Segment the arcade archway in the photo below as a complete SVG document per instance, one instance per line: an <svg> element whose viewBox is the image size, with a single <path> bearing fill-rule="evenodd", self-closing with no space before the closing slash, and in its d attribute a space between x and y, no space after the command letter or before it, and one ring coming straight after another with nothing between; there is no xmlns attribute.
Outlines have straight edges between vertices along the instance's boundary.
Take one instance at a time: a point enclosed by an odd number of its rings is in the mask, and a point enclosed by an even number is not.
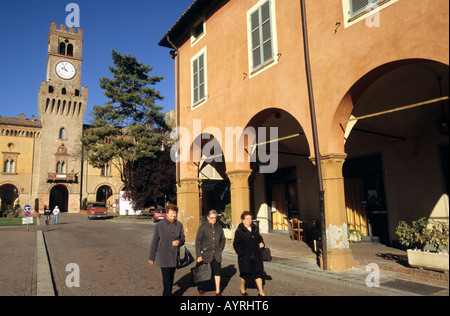
<svg viewBox="0 0 450 316"><path fill-rule="evenodd" d="M396 239L395 228L401 220L411 221L423 217L447 220L449 215L448 198L448 150L449 146L448 129L448 120L449 70L447 65L427 60L411 60L396 62L381 66L360 79L349 92L354 105L350 120L342 123L345 133L345 151L348 155L343 171L345 179L348 222L351 229L360 229L367 235L387 244ZM443 123L447 124L447 133L441 130Z"/></svg>
<svg viewBox="0 0 450 316"><path fill-rule="evenodd" d="M289 233L289 221L293 218L297 218L303 221L313 221L319 219L318 204L318 188L310 183L318 183L314 165L310 160L310 150L308 141L302 127L296 118L286 111L276 108L270 108L256 114L246 127L252 127L256 133L254 137L254 147L248 146L249 152L254 158L251 163L252 174L249 179L251 208L254 212L258 221L262 232L280 233L285 234ZM263 172L263 167L274 163L276 159L276 168L269 172ZM272 136L270 128L276 128L277 134ZM261 132L265 135L261 138Z"/></svg>

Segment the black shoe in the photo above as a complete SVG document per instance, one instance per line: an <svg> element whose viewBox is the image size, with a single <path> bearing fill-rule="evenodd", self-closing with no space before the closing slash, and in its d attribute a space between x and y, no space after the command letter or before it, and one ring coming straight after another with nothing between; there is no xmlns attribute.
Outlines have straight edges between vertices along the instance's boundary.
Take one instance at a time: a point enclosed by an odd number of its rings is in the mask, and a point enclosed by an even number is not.
<svg viewBox="0 0 450 316"><path fill-rule="evenodd" d="M248 293L246 292L242 293L241 291L241 295L244 296L248 296Z"/></svg>

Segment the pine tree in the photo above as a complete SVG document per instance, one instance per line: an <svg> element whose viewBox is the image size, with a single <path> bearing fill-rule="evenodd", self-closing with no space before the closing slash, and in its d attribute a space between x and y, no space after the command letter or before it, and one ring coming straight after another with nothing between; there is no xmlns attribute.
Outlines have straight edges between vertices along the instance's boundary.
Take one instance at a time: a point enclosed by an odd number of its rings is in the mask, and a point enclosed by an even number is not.
<svg viewBox="0 0 450 316"><path fill-rule="evenodd" d="M161 93L152 87L161 81L164 77L156 76L150 77L149 73L154 69L139 62L134 56L127 56L113 50L112 55L114 66L109 68L113 75L112 79L102 77L100 81L100 87L105 90L104 95L110 99L104 106L95 105L93 109L91 127L85 133L82 139L82 143L86 152L90 164L97 168L101 168L109 163L115 166L120 173L121 179L128 190L133 190L132 178L135 171L132 167L135 162L140 159L156 158L156 154L161 148L164 135L168 130L161 107L154 104L158 100L163 100Z"/></svg>

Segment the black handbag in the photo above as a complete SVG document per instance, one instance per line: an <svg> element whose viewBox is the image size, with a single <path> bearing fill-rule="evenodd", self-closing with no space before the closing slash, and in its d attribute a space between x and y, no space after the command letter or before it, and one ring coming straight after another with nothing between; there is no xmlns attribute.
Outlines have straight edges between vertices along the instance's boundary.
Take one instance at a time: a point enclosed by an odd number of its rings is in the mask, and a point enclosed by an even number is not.
<svg viewBox="0 0 450 316"><path fill-rule="evenodd" d="M188 250L186 246L184 248L185 254L183 258L181 258L181 252L179 248L178 251L177 260L177 264L176 268L179 269L184 268L188 266L193 262L196 261Z"/></svg>
<svg viewBox="0 0 450 316"><path fill-rule="evenodd" d="M272 258L270 249L266 247L265 247L261 249L261 256L262 254L263 261L268 262L272 261Z"/></svg>
<svg viewBox="0 0 450 316"><path fill-rule="evenodd" d="M193 281L193 284L196 285L200 284L204 282L209 281L212 279L212 273L211 264L202 263L198 263L196 267L191 269Z"/></svg>

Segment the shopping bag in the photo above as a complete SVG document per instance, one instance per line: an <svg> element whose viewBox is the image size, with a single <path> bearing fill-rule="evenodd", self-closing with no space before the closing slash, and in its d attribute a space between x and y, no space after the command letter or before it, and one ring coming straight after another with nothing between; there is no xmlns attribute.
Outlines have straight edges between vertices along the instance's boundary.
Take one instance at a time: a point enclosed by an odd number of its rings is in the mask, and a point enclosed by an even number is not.
<svg viewBox="0 0 450 316"><path fill-rule="evenodd" d="M178 253L177 260L177 264L176 268L179 269L184 268L188 266L193 262L196 261L188 250L186 246L184 248L184 254L185 252L183 259L181 256L181 252L179 248Z"/></svg>
<svg viewBox="0 0 450 316"><path fill-rule="evenodd" d="M212 279L212 275L211 264L202 263L198 263L196 267L191 269L194 286L210 280Z"/></svg>

